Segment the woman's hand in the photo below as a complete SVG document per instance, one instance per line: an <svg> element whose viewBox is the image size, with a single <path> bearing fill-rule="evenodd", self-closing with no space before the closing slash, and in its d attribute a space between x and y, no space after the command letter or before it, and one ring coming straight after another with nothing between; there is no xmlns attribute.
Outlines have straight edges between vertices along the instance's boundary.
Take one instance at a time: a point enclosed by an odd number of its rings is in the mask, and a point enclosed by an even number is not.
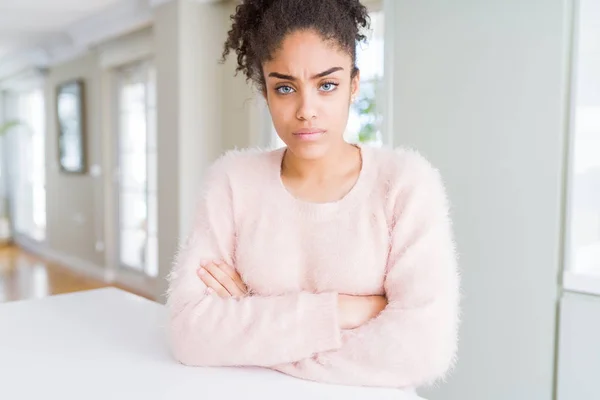
<svg viewBox="0 0 600 400"><path fill-rule="evenodd" d="M338 295L338 310L340 329L354 329L374 318L387 306L387 300L385 296L374 295L372 296L363 296L341 295Z"/></svg>
<svg viewBox="0 0 600 400"><path fill-rule="evenodd" d="M215 293L223 298L237 297L236 298L247 296L248 292L248 289L235 269L226 263L219 261L209 261L201 263L201 267L197 271L198 275L208 288L208 291Z"/></svg>
<svg viewBox="0 0 600 400"><path fill-rule="evenodd" d="M201 267L197 271L200 278L207 286L209 292L215 293L223 298L240 297L244 297L248 295L248 289L235 269L226 263L219 261L209 261L201 264ZM340 294L338 297L338 305L339 321L341 329L354 329L374 318L387 306L387 299L383 296L374 295L370 296L357 296Z"/></svg>

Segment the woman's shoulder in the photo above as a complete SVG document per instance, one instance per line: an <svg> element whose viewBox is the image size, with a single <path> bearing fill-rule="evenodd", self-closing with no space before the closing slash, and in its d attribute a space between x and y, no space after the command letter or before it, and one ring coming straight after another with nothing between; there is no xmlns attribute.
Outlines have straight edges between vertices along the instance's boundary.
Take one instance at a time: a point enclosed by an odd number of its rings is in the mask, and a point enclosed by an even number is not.
<svg viewBox="0 0 600 400"><path fill-rule="evenodd" d="M203 180L203 186L210 187L219 182L230 187L247 187L250 183L254 186L259 185L261 181L270 176L276 163L277 154L277 150L254 147L251 148L233 149L225 151L210 165Z"/></svg>
<svg viewBox="0 0 600 400"><path fill-rule="evenodd" d="M272 165L274 154L277 150L265 149L258 147L252 147L250 148L234 149L228 150L221 154L210 166L210 170L214 173L231 176L231 175L246 174L253 172L269 169Z"/></svg>
<svg viewBox="0 0 600 400"><path fill-rule="evenodd" d="M374 162L377 175L391 186L398 185L412 184L416 185L420 183L435 181L439 179L439 170L421 153L415 149L407 147L383 147L370 149Z"/></svg>
<svg viewBox="0 0 600 400"><path fill-rule="evenodd" d="M403 207L411 198L414 203L429 208L432 213L434 209L447 210L449 202L442 176L439 170L421 153L415 149L403 147L383 148L373 149L375 164L377 169L378 177L377 181L382 195L392 211L393 218L397 217L398 207Z"/></svg>

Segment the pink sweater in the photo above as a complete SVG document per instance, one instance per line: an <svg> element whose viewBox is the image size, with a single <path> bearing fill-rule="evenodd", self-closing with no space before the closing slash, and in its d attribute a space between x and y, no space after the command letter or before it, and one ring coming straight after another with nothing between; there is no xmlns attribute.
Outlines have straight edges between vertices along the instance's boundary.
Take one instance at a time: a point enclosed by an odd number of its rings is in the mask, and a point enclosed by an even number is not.
<svg viewBox="0 0 600 400"><path fill-rule="evenodd" d="M362 146L363 166L356 185L343 199L330 203L309 203L293 197L282 184L279 171L284 150L265 151L251 150L229 152L214 163L207 177L192 233L182 245L169 278L168 305L170 312L170 339L174 355L183 364L197 366L263 366L304 379L350 385L399 387L414 387L432 383L445 376L455 361L459 307L459 277L445 191L438 172L421 155L409 150L378 149ZM222 260L234 266L252 293L240 299L224 299L206 292L206 287L195 273L202 260ZM337 293L356 295L387 295L388 305L378 316L356 329L343 330L338 327Z"/></svg>

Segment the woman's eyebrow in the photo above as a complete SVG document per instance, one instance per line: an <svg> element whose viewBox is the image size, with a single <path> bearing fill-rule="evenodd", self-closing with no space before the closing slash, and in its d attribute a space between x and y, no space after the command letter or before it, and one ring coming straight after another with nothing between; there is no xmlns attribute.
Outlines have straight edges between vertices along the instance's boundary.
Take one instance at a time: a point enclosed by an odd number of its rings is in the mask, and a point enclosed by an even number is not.
<svg viewBox="0 0 600 400"><path fill-rule="evenodd" d="M324 77L338 71L343 70L343 68L341 67L333 67L312 77L311 79L316 79Z"/></svg>
<svg viewBox="0 0 600 400"><path fill-rule="evenodd" d="M316 79L324 77L338 71L343 70L343 68L341 67L332 67L332 68L317 74L310 78L312 79ZM276 72L272 72L267 76L285 80L295 81L298 79L293 76L280 73Z"/></svg>

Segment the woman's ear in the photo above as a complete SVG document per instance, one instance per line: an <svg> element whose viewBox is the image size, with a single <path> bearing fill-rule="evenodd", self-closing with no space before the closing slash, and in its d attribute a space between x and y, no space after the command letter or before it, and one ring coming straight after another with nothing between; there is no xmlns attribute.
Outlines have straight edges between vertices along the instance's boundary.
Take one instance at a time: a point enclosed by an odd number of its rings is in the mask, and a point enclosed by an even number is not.
<svg viewBox="0 0 600 400"><path fill-rule="evenodd" d="M357 69L355 74L351 82L351 101L354 102L358 97L360 90L360 70Z"/></svg>
<svg viewBox="0 0 600 400"><path fill-rule="evenodd" d="M267 100L267 94L266 83L261 83L260 86L260 92L265 100Z"/></svg>

